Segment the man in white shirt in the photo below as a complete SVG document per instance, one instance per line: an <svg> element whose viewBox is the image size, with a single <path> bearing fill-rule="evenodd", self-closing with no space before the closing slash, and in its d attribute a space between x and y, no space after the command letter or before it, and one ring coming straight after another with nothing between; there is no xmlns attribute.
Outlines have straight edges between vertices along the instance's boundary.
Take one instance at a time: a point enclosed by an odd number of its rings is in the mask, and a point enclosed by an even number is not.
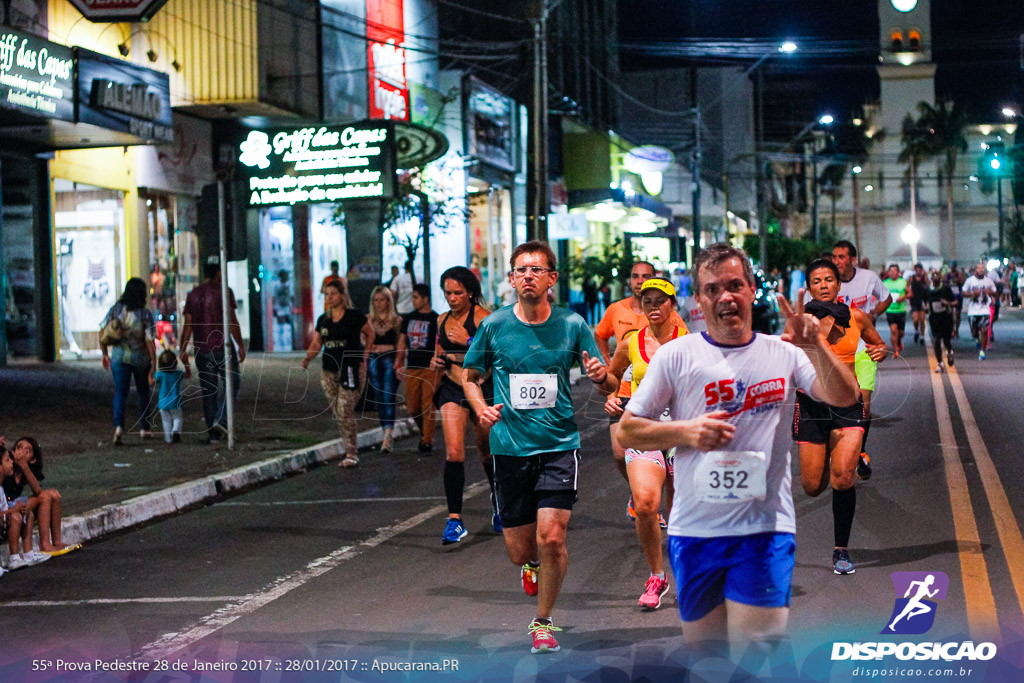
<svg viewBox="0 0 1024 683"><path fill-rule="evenodd" d="M840 290L837 301L867 313L873 321L892 304L892 296L877 273L866 268L857 268L857 251L855 246L847 240L839 240L833 246L832 259L840 273ZM861 458L856 471L862 480L868 480L872 474L869 457L866 452L866 445L871 423L871 398L876 386L877 363L871 359L862 344L855 357L855 369L865 413Z"/></svg>
<svg viewBox="0 0 1024 683"><path fill-rule="evenodd" d="M629 447L644 450L676 450L675 491L669 527L669 553L678 586L677 599L683 624L683 637L691 647L732 638L734 647L749 644L769 650L783 637L787 626L795 551L795 514L791 489L789 412L798 388L827 403L846 406L857 401L857 381L818 335L818 320L803 313L803 302L798 300L796 313L785 299L779 299L788 322L781 338L752 332L752 308L755 292L755 277L745 253L728 245L715 244L700 253L692 270L693 286L707 323L707 332L685 336L665 344L653 358L643 381L627 406L621 422L621 441ZM672 421L658 419L667 407Z"/></svg>
<svg viewBox="0 0 1024 683"><path fill-rule="evenodd" d="M984 264L979 263L975 266L974 273L965 282L961 290L964 298L968 303L967 311L971 333L979 350L979 360L985 359L990 340L989 332L996 288L994 281L986 274Z"/></svg>
<svg viewBox="0 0 1024 683"><path fill-rule="evenodd" d="M394 276L389 286L394 296L395 300L396 311L400 315L404 315L412 312L414 308L412 301L413 286L414 284L412 273L412 262L406 262L404 271L400 274Z"/></svg>

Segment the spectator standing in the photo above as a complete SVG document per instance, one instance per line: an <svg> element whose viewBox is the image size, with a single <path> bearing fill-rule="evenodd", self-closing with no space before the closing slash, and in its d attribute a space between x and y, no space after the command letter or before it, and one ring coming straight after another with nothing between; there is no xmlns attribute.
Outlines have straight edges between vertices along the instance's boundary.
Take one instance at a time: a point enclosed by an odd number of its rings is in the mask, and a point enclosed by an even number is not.
<svg viewBox="0 0 1024 683"><path fill-rule="evenodd" d="M400 315L404 315L412 312L415 307L412 301L413 285L414 287L413 266L410 260L405 263L403 272L393 278L390 284L390 289L394 298L396 311Z"/></svg>
<svg viewBox="0 0 1024 683"><path fill-rule="evenodd" d="M244 361L246 355L239 324L234 310L236 306L234 292L228 288L229 316L229 333L234 344L228 343L230 351L225 355L225 346L220 264L217 256L211 256L204 269L205 280L188 294L184 310L184 322L182 331L180 357L186 373L191 372L187 347L192 340L200 385L208 443L219 446L222 436L227 436L226 397L227 369L232 373L232 395L237 398L240 388L240 363Z"/></svg>
<svg viewBox="0 0 1024 683"><path fill-rule="evenodd" d="M182 404L182 386L185 378L191 375L178 367L176 354L170 350L165 350L160 355L158 361L158 369L154 376L159 390L158 403L166 443L180 442L183 423Z"/></svg>
<svg viewBox="0 0 1024 683"><path fill-rule="evenodd" d="M313 358L323 349L322 362L321 385L325 394L330 401L345 451L345 455L340 467L354 467L359 463L355 415L355 407L365 387L366 360L364 350L372 341L375 332L364 314L349 307L349 301L344 285L338 281L326 283L325 294L329 311L318 318L312 341L301 364L303 369L307 369Z"/></svg>
<svg viewBox="0 0 1024 683"><path fill-rule="evenodd" d="M402 316L402 323L394 366L396 377L405 383L406 405L422 436L418 448L420 453L432 453L435 424L435 408L433 404L433 396L442 372L430 366L436 348L438 327L438 313L432 310L429 285L423 284L413 285L412 302L415 310Z"/></svg>
<svg viewBox="0 0 1024 683"><path fill-rule="evenodd" d="M321 295L324 295L324 311L328 313L329 309L326 300L326 290L328 283L336 281L341 283L345 287L347 284L345 278L340 275L340 266L338 260L334 260L329 263L330 273L323 278L320 289Z"/></svg>
<svg viewBox="0 0 1024 683"><path fill-rule="evenodd" d="M151 389L156 362L154 337L155 329L155 319L152 311L146 308L147 293L145 282L140 278L131 278L126 284L123 295L111 308L102 322L102 327L106 327L115 319L119 320L123 328L121 339L110 347L101 340L102 366L111 372L114 382L113 412L115 429L113 439L115 445L123 445L125 421L125 406L133 378L135 383L138 399L140 437L144 439L151 438L150 409Z"/></svg>
<svg viewBox="0 0 1024 683"><path fill-rule="evenodd" d="M382 453L390 453L393 449L393 433L398 395L395 370L396 354L399 334L402 326L402 320L396 313L392 291L381 284L373 289L371 296L371 310L369 319L374 332L374 337L368 355L368 368L369 380L380 424L383 430Z"/></svg>

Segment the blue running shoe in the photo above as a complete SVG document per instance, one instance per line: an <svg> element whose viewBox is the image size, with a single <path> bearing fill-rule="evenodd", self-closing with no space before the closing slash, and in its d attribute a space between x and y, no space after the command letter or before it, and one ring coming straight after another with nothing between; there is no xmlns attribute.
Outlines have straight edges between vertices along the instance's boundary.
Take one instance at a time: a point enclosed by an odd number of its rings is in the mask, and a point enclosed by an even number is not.
<svg viewBox="0 0 1024 683"><path fill-rule="evenodd" d="M442 539L442 545L448 545L456 543L462 540L469 533L462 524L461 520L449 518Z"/></svg>
<svg viewBox="0 0 1024 683"><path fill-rule="evenodd" d="M855 574L855 566L852 562L847 549L843 548L841 549L835 549L833 553L833 565L835 574L840 575Z"/></svg>
<svg viewBox="0 0 1024 683"><path fill-rule="evenodd" d="M494 532L498 534L503 534L503 526L500 514L496 513L492 513L492 527Z"/></svg>

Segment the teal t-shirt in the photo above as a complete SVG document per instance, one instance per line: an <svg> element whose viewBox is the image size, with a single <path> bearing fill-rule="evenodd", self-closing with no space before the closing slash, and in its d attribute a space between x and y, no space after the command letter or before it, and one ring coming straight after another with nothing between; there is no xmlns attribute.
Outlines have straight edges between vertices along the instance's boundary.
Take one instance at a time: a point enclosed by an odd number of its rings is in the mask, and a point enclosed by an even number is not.
<svg viewBox="0 0 1024 683"><path fill-rule="evenodd" d="M592 333L582 317L563 308L553 307L551 315L544 323L533 325L522 322L513 314L514 305L497 310L483 320L465 357L464 367L484 372L493 370L494 404L503 404L501 418L490 431L491 452L503 455L526 456L580 448L579 431L574 419L569 375L572 365L582 366L582 352L586 351L591 357L601 357Z"/></svg>
<svg viewBox="0 0 1024 683"><path fill-rule="evenodd" d="M898 298L906 294L907 281L903 277L896 279L886 279L882 282L892 295L893 302L886 310L887 313L897 314L906 312L906 300L897 303Z"/></svg>

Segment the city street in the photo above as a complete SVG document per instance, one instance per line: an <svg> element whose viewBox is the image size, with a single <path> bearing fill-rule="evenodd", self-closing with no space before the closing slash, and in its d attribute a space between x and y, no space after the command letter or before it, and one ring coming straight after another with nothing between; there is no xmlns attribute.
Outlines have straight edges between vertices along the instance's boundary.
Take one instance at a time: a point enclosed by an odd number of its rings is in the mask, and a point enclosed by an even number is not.
<svg viewBox="0 0 1024 683"><path fill-rule="evenodd" d="M490 530L486 480L473 452L467 458L466 540L446 552L440 545L445 509L441 478L443 455L416 457L405 450L388 457L370 456L354 471L327 465L159 522L89 544L80 551L3 577L0 586L6 628L0 653L0 679L33 681L566 680L678 680L684 654L673 588L657 612L644 613L635 605L648 573L624 508L629 493L610 462L607 430L598 399L586 381L576 387L577 416L584 438L580 496L569 529L570 568L554 616L563 650L543 656L530 655L526 627L533 616L534 600L525 596L500 538ZM785 666L759 672L765 680L851 681L857 666L881 666L870 661L830 661L835 641L994 642L999 652L992 661L897 661L910 669L952 671L943 680L1019 681L1024 634L1024 553L1019 516L1024 504L1018 445L1024 441L1018 368L1024 356L1024 325L1019 311L1008 311L996 327L997 341L985 362L978 361L969 338L955 341L957 363L950 373L934 374L921 345L881 365L869 449L876 474L858 486L859 504L851 544L857 574L839 577L831 572L832 527L830 495L810 500L797 486L798 546L788 643L783 648ZM896 597L890 574L899 571L944 572L950 587L926 636L882 636ZM728 680L733 667L722 659L697 662L703 680Z"/></svg>

